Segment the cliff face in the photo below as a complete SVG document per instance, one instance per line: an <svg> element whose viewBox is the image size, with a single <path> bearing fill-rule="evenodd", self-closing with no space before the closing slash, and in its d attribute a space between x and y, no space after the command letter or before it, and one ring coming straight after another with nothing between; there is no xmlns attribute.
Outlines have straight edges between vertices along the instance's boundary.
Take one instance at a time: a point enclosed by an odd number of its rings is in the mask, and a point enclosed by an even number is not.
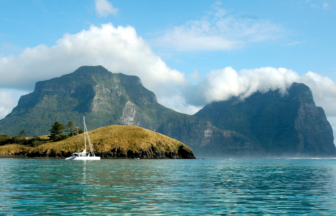
<svg viewBox="0 0 336 216"><path fill-rule="evenodd" d="M50 125L57 121L64 123L72 120L76 126L82 127L82 117L84 114L87 118L89 130L114 124L122 124L131 121L132 119L128 119L130 115L128 107L142 106L157 103L155 95L143 87L139 78L134 76L128 76L121 74L113 74L100 66L96 67L82 67L70 74L49 80L36 83L34 92L21 97L18 104L9 115L0 121L0 132L5 134L14 135L18 134L20 130L25 130L28 135L36 135L49 134ZM133 119L135 125L139 125L139 121L143 119ZM141 109L137 110L141 113Z"/></svg>
<svg viewBox="0 0 336 216"><path fill-rule="evenodd" d="M34 92L21 97L17 107L16 106L10 114L0 121L0 134L17 135L21 130L25 130L28 136L48 134L50 127L56 120L65 124L71 119L75 126L82 127L82 116L85 116L89 130L111 125L127 125L140 126L166 135L183 142L192 147L196 156L220 156L236 154L245 155L260 151L250 139L236 132L223 130L217 128L207 121L196 117L176 112L157 103L154 93L144 88L138 77L112 73L100 66L91 67L83 66L72 73L61 77L36 83Z"/></svg>
<svg viewBox="0 0 336 216"><path fill-rule="evenodd" d="M304 155L308 154L313 156L324 155L333 155L336 153L335 148L333 142L334 140L332 127L331 126L327 119L323 109L320 107L316 107L310 89L306 86L299 86L299 84L294 84L292 88L297 91L296 93L303 96L297 98L300 100L300 106L298 110L298 116L295 120L295 130L299 132L300 141L297 149L298 151L298 155Z"/></svg>
<svg viewBox="0 0 336 216"><path fill-rule="evenodd" d="M247 98L244 101L235 97L227 101L215 102L206 106L194 115L209 121L215 126L222 129L235 131L240 133L251 139L257 146L264 150L265 154L271 156L331 156L336 154L335 146L333 143L333 132L322 108L316 107L310 89L303 84L294 83L288 90L287 94L283 95L278 91L270 91L264 94L258 92Z"/></svg>
<svg viewBox="0 0 336 216"><path fill-rule="evenodd" d="M25 130L29 136L49 134L50 127L56 120L64 124L73 121L74 125L82 128L82 117L86 116L86 122L89 130L112 125L128 125L139 126L168 136L178 140L193 148L194 155L201 157L203 156L232 157L236 156L295 155L301 156L314 154L322 156L335 154L332 131L322 109L315 106L309 88L300 84L296 84L288 90L288 94L282 96L276 91L271 91L265 94L257 93L248 98L243 102L237 98L233 98L229 101L212 103L206 106L194 116L179 113L158 104L154 93L144 88L138 77L112 73L100 66L83 66L72 73L61 77L36 83L34 92L21 97L17 107L10 114L0 121L0 134L15 135L19 134L21 130Z"/></svg>
<svg viewBox="0 0 336 216"><path fill-rule="evenodd" d="M214 126L209 122L199 118L174 112L166 109L158 113L162 118L162 123L156 131L158 132L177 139L191 147L197 156L212 157L235 156L246 156L259 155L263 151L251 141L252 140L241 134L230 130L222 130Z"/></svg>

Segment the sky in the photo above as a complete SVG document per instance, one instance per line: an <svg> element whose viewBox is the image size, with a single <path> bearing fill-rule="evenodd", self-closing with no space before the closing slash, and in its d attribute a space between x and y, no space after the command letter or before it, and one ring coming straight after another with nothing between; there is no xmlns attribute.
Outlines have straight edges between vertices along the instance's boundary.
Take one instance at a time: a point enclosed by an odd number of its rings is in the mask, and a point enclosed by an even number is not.
<svg viewBox="0 0 336 216"><path fill-rule="evenodd" d="M35 82L60 76L72 72L82 65L101 65L114 73L119 72L140 77L145 87L153 91L161 104L183 113L193 114L212 101L226 100L232 96L247 97L257 91L265 92L279 88L285 93L287 88L294 82L304 83L311 88L316 104L324 109L330 123L336 130L336 41L336 0L284 0L280 1L258 0L232 0L212 1L196 0L190 1L158 0L80 0L76 1L56 0L0 0L0 119L5 117L17 104L20 96L33 91Z"/></svg>

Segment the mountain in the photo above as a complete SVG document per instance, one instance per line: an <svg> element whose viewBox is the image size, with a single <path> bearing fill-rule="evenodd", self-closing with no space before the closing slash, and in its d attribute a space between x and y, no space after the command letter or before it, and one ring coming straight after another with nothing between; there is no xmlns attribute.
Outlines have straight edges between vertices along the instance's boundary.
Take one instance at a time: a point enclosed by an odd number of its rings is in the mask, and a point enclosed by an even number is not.
<svg viewBox="0 0 336 216"><path fill-rule="evenodd" d="M95 155L100 156L103 158L130 158L153 159L165 159L169 158L176 159L195 159L195 158L190 148L184 144L178 141L163 135L140 127L132 126L126 126L115 125L101 128L89 132ZM83 133L58 142L51 142L34 147L14 144L0 146L0 155L11 155L33 157L69 157L74 152L84 151L83 137Z"/></svg>
<svg viewBox="0 0 336 216"><path fill-rule="evenodd" d="M82 116L86 117L87 126L89 130L112 125L133 125L143 127L163 134L178 140L192 147L196 156L208 155L213 156L253 154L262 150L252 143L250 139L234 131L222 130L215 127L209 122L200 118L176 112L159 104L154 93L145 88L138 77L125 75L120 73L111 73L101 66L82 66L72 73L46 81L37 82L34 92L21 97L17 105L10 114L0 121L0 134L15 135L19 134L21 130L25 130L28 136L49 134L50 126L56 121L66 124L71 119L75 126L82 127Z"/></svg>
<svg viewBox="0 0 336 216"><path fill-rule="evenodd" d="M288 154L295 155L308 153L305 137L318 140L312 143L312 148L320 149L316 143L323 140L313 134L309 135L310 131L304 125L307 118L303 118L303 122L298 121L298 127L302 132L302 137L292 129L288 129L288 135L279 136L273 135L268 138L262 138L263 130L251 131L256 121L244 120L244 116L251 118L254 111L256 120L260 115L260 123L264 124L265 133L276 133L273 131L287 128L267 127L268 122L276 120L256 111L251 107L243 105L240 112L234 113L234 103L242 103L237 98L223 103L228 104L224 108L232 111L232 115L241 120L230 120L232 126L228 127L222 122L217 122L214 118L225 119L225 113L221 112L222 107L212 109L213 115L203 115L214 103L207 106L194 116L183 114L165 107L158 103L155 94L144 87L138 77L125 75L120 73L111 73L101 66L82 66L72 73L46 81L37 82L34 92L21 97L18 104L9 115L0 121L0 134L15 135L19 134L21 130L25 130L29 136L49 134L50 126L57 120L65 125L71 119L75 126L82 127L82 116L86 116L86 122L89 130L112 125L131 125L143 127L181 141L191 147L196 157L208 156L215 157L225 157L278 155L277 149L284 145L284 149L289 146ZM277 101L282 98L277 92L270 92L265 94L260 94L260 100L255 102L251 99L252 104L272 102L267 113L271 114L275 110L282 111L276 107L281 104ZM288 100L289 106L284 109L290 109L283 120L294 122L296 118L295 113L300 111L300 103ZM311 121L312 127L322 127L330 123L317 124L318 121L327 121L318 115L315 121ZM329 143L333 131L326 130L325 134ZM316 154L326 155L325 151L334 151L329 149L323 149ZM288 144L282 137L291 136ZM269 142L271 138L283 140L280 142L276 140ZM292 148L291 145L299 145L301 148ZM320 113L322 108L316 108ZM263 99L267 94L271 96ZM257 124L255 129L261 127ZM241 125L250 122L249 125ZM328 144L326 148L332 147ZM302 109L306 109L306 104ZM307 115L306 111L302 115ZM275 143L276 147L271 147Z"/></svg>
<svg viewBox="0 0 336 216"><path fill-rule="evenodd" d="M206 106L194 115L207 120L217 127L224 130L232 130L244 135L249 138L260 147L264 150L266 155L275 156L331 156L336 154L335 146L333 142L334 138L332 129L322 108L315 105L312 94L309 88L305 84L294 83L288 90L286 94L281 94L279 90L269 91L263 94L258 92L243 100L238 97L234 97L226 101L214 102Z"/></svg>
<svg viewBox="0 0 336 216"><path fill-rule="evenodd" d="M99 66L97 67L82 67L70 74L49 80L36 83L34 92L21 97L17 105L10 114L0 121L0 129L1 133L12 135L18 134L19 130L26 130L27 135L36 135L49 134L50 125L56 121L66 123L71 120L78 126L82 127L82 118L84 114L87 117L88 129L93 129L114 124L121 124L130 122L133 120L126 118L136 103L141 107L146 104L156 103L156 99L154 94L143 87L139 78L134 76L128 76L121 74L112 74L103 67ZM143 110L137 109L138 112L142 114ZM146 114L141 116L147 117Z"/></svg>

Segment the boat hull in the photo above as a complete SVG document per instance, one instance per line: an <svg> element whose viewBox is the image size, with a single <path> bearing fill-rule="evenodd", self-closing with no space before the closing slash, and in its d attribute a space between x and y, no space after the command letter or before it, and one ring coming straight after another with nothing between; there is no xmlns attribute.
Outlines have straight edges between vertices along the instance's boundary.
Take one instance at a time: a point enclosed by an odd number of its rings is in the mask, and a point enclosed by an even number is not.
<svg viewBox="0 0 336 216"><path fill-rule="evenodd" d="M100 160L101 158L97 156L84 157L72 156L65 159L66 160L86 160L84 161L89 160Z"/></svg>

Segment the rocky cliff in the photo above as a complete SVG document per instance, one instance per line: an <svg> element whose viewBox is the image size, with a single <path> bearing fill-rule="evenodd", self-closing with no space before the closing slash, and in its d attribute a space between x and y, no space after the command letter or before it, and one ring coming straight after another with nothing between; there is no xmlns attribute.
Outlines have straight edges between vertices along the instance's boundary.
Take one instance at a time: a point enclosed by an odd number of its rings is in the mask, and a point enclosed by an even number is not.
<svg viewBox="0 0 336 216"><path fill-rule="evenodd" d="M24 129L29 136L48 134L50 127L56 120L64 124L72 120L76 126L82 127L82 116L85 116L89 130L111 125L129 125L140 126L166 135L185 143L193 148L196 156L222 156L235 154L248 155L261 151L250 139L234 131L220 130L207 121L196 117L176 112L157 103L154 93L144 88L139 78L118 73L112 73L100 66L83 66L71 74L45 81L37 82L34 92L21 97L18 104L9 115L0 121L0 134L15 135Z"/></svg>
<svg viewBox="0 0 336 216"><path fill-rule="evenodd" d="M49 80L36 83L34 92L21 97L18 104L9 115L0 121L0 134L17 135L21 130L25 130L29 136L49 134L50 127L56 120L64 124L72 120L76 126L82 127L82 116L85 116L89 130L111 125L130 125L143 127L171 137L185 143L192 148L196 156L216 156L220 157L277 155L279 148L283 153L298 154L306 154L313 151L313 148L322 149L317 151L317 155L327 155L323 153L330 150L330 144L321 144L317 146L326 145L326 147L316 147L316 141L309 142L304 139L313 139L320 140L319 132L307 134L306 120L302 121L298 118L301 101L291 97L281 97L278 92L271 92L264 94L259 93L243 102L236 98L223 103L224 107L218 106L214 103L206 107L194 116L178 113L157 103L155 94L144 87L138 77L116 73L112 73L100 66L82 66L73 73ZM316 108L315 119L310 127L316 127L316 122L321 121L318 127L323 128L328 121L317 113L322 112L320 108ZM325 132L328 142L333 133ZM314 114L305 112L300 116L311 116ZM307 106L303 104L301 110L306 110Z"/></svg>
<svg viewBox="0 0 336 216"><path fill-rule="evenodd" d="M121 74L113 74L100 66L96 67L82 67L70 74L57 78L45 81L37 82L35 88L34 92L21 97L17 105L10 114L0 121L0 132L10 135L16 135L21 130L26 130L27 135L35 135L48 134L50 127L56 120L66 124L70 120L74 121L76 126L82 127L81 119L83 115L87 116L89 130L114 124L122 124L132 120L130 118L129 108L136 105L141 106L157 103L155 95L143 87L139 78L135 76L128 76ZM134 119L136 125L140 124L139 119ZM142 114L142 110L138 109L138 114ZM141 120L147 118L144 114Z"/></svg>
<svg viewBox="0 0 336 216"><path fill-rule="evenodd" d="M266 155L273 156L332 156L336 154L335 146L333 142L333 132L331 126L327 120L323 109L315 106L312 94L309 88L303 84L294 83L288 90L287 94L282 94L277 90L268 92L263 94L258 92L243 100L237 97L232 98L228 101L214 102L206 106L194 115L209 121L216 127L226 130L232 130L244 135L249 138L259 147L264 150Z"/></svg>

